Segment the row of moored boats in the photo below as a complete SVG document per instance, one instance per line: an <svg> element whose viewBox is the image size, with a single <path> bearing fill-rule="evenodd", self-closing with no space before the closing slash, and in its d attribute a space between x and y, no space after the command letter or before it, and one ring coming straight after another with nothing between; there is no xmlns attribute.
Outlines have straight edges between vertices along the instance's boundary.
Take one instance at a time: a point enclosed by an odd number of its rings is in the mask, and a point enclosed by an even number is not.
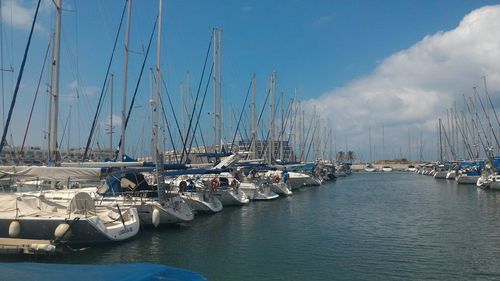
<svg viewBox="0 0 500 281"><path fill-rule="evenodd" d="M236 155L230 155L211 168L199 168L180 165L164 165L159 168L142 162L65 164L60 167L18 166L0 166L1 188L5 191L0 193L0 248L4 245L12 245L12 241L18 241L18 250L29 253L38 252L52 252L65 246L75 247L80 246L84 247L98 243L121 241L134 237L141 227L183 224L192 221L197 213L214 213L221 212L225 206L241 206L253 201L274 200L281 196L291 196L295 190L308 186L319 185L326 181L350 174L350 166L324 162L270 166L255 162L241 163Z"/></svg>
<svg viewBox="0 0 500 281"><path fill-rule="evenodd" d="M490 161L458 161L454 162L432 163L420 165L418 167L410 166L408 170L419 174L431 176L437 179L455 180L459 184L475 184L478 188L488 190L500 190L500 157L496 157Z"/></svg>

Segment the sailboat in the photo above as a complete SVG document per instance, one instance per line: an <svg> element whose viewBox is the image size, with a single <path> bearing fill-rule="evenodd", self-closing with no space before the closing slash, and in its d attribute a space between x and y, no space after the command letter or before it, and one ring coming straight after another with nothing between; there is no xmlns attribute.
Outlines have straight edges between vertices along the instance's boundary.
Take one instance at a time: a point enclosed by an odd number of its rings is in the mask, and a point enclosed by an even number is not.
<svg viewBox="0 0 500 281"><path fill-rule="evenodd" d="M376 169L371 163L367 163L365 166L364 170L367 172L375 172L376 170Z"/></svg>
<svg viewBox="0 0 500 281"><path fill-rule="evenodd" d="M93 199L86 192L78 192L69 200L62 200L58 201L50 200L42 196L31 196L27 194L0 194L0 237L5 238L48 240L77 245L88 245L107 242L120 241L131 238L138 233L140 225L137 209L133 208L122 208L118 205L106 207L96 206Z"/></svg>
<svg viewBox="0 0 500 281"><path fill-rule="evenodd" d="M141 220L145 224L151 224L156 227L160 224L176 224L190 221L194 219L194 213L187 203L180 197L178 193L174 193L170 188L166 189L165 184L163 170L163 158L159 150L158 140L159 136L159 132L158 119L159 121L160 83L162 77L160 65L162 16L162 7L163 1L160 0L158 10L157 36L156 77L155 97L150 102L152 109L152 145L151 149L153 162L155 166L153 170L140 171L121 171L107 182L108 189L104 193L100 192L102 202L113 202L117 200L131 206L137 206ZM114 193L113 188L118 188L118 193ZM131 192L122 192L128 188ZM109 188L111 187L111 195Z"/></svg>
<svg viewBox="0 0 500 281"><path fill-rule="evenodd" d="M18 182L14 186L21 186L32 185L36 191L26 192L4 193L0 194L0 237L5 238L33 239L42 240L55 240L66 243L75 244L87 244L126 240L138 234L140 224L138 212L136 208L125 206L117 203L105 206L96 205L93 198L87 193L79 189L72 189L70 193L57 190L42 190L40 183L47 179L49 188L51 182L67 183L97 181L102 176L101 169L86 169L59 167L11 166L0 166L0 176L5 177Z"/></svg>
<svg viewBox="0 0 500 281"><path fill-rule="evenodd" d="M182 175L168 182L168 183L172 189L172 191L178 193L185 202L190 206L192 210L196 212L211 213L216 213L222 211L223 206L219 199L215 195L213 191L210 187L205 186L196 181L191 175Z"/></svg>
<svg viewBox="0 0 500 281"><path fill-rule="evenodd" d="M41 194L15 193L8 193L0 194L0 237L21 239L57 241L74 244L90 244L102 242L119 241L130 238L137 234L140 226L137 210L133 208L122 208L118 205L102 207L95 206L94 202L90 196L83 192L78 192L65 199L56 200L50 200ZM101 177L100 169L80 171L72 168L52 167L8 166L1 166L0 171L3 177L7 176L12 177L16 180L22 178L39 182L44 179L50 181L50 186L55 187L63 180L80 176L82 181L94 176ZM59 83L59 54L60 44L62 0L54 0L53 2L57 10L55 24L55 34L54 38L52 88L50 117L51 123L50 135L51 161L58 163L57 142L58 97ZM36 10L30 34L29 45L40 5L39 1ZM15 99L13 99L9 116L10 120ZM3 139L8 129L8 125L5 125Z"/></svg>
<svg viewBox="0 0 500 281"><path fill-rule="evenodd" d="M385 165L382 167L382 171L385 172L391 172L393 170L392 167Z"/></svg>

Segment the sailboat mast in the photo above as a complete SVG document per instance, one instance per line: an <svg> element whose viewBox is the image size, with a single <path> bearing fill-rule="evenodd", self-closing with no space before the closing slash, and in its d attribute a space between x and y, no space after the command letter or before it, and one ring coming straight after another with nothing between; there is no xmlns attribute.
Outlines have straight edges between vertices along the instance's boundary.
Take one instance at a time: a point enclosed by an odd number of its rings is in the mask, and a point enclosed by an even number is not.
<svg viewBox="0 0 500 281"><path fill-rule="evenodd" d="M256 109L256 75L255 72L252 78L253 97L252 108L252 152L253 160L257 158L256 152L257 153L256 149L257 135L257 130Z"/></svg>
<svg viewBox="0 0 500 281"><path fill-rule="evenodd" d="M301 157L300 161L304 161L305 159L303 158L305 154L306 137L305 136L305 111L302 106L302 103L300 108L301 112L301 151Z"/></svg>
<svg viewBox="0 0 500 281"><path fill-rule="evenodd" d="M162 0L159 0L158 19L157 47L156 70L156 75L155 94L152 99L151 103L153 108L152 115L152 145L151 149L152 157L152 162L157 163L159 159L158 158L158 107L160 86L161 76L160 65L161 43L161 39L162 5Z"/></svg>
<svg viewBox="0 0 500 281"><path fill-rule="evenodd" d="M275 112L275 72L273 72L271 76L270 85L271 89L270 90L270 124L269 131L270 129L269 146L269 164L272 164L272 161L274 157L274 140Z"/></svg>
<svg viewBox="0 0 500 281"><path fill-rule="evenodd" d="M215 27L213 30L213 47L214 45L213 52L213 113L213 146L214 152L217 148L217 137L216 133L217 125L217 74L216 70L217 70L216 64L217 48L217 40L216 38L217 30Z"/></svg>
<svg viewBox="0 0 500 281"><path fill-rule="evenodd" d="M411 141L410 128L408 128L408 155L407 159L410 163L411 161L412 156L411 145Z"/></svg>
<svg viewBox="0 0 500 281"><path fill-rule="evenodd" d="M51 145L50 149L51 153L51 159L56 165L59 161L58 156L58 146L57 142L58 136L59 93L60 52L61 30L62 4L62 0L54 0L53 2L56 7L55 31L54 44L54 55L52 63L54 67L54 71L51 83L52 95L52 114L51 118L52 122L51 129Z"/></svg>
<svg viewBox="0 0 500 281"><path fill-rule="evenodd" d="M182 129L181 134L181 140L185 139L184 138L185 132L185 111L184 92L184 83L182 80L180 83L180 98L181 116Z"/></svg>
<svg viewBox="0 0 500 281"><path fill-rule="evenodd" d="M382 160L385 160L385 141L384 136L385 138L384 133L385 135L384 128L384 124L382 124L382 151L383 155L382 156Z"/></svg>
<svg viewBox="0 0 500 281"><path fill-rule="evenodd" d="M281 122L280 139L279 137L280 145L280 160L283 161L284 159L284 146L283 142L284 138L284 94L285 93L281 92Z"/></svg>
<svg viewBox="0 0 500 281"><path fill-rule="evenodd" d="M127 5L127 28L125 42L125 47L124 70L124 84L123 88L122 111L122 118L121 135L119 153L119 158L118 156L119 161L123 161L125 153L125 137L126 129L124 125L125 121L127 117L127 91L128 69L128 62L129 46L130 32L131 14L131 10L132 0L128 0Z"/></svg>
<svg viewBox="0 0 500 281"><path fill-rule="evenodd" d="M218 132L219 139L218 143L221 151L222 149L222 144L223 140L222 133L223 110L222 95L222 86L221 65L222 67L221 60L221 43L222 29L218 29L218 46L217 44L218 50L218 64L219 64L218 68L219 100L219 112L218 116L219 126L219 134Z"/></svg>
<svg viewBox="0 0 500 281"><path fill-rule="evenodd" d="M373 160L372 155L372 150L371 135L371 126L369 126L369 161L370 159L369 163L372 163Z"/></svg>
<svg viewBox="0 0 500 281"><path fill-rule="evenodd" d="M160 82L162 79L160 67L161 44L162 10L162 0L159 0L158 23L157 49L156 68L156 92L155 97L152 102L153 110L153 126L152 135L153 139L152 152L152 158L156 166L156 175L158 192L158 196L159 200L163 200L165 196L164 184L162 172L163 172L163 160L159 152L158 141L159 136L158 123L159 117L158 104L160 100Z"/></svg>
<svg viewBox="0 0 500 281"><path fill-rule="evenodd" d="M52 84L54 73L54 67L55 67L51 62L50 71L50 83L48 87L49 98L48 109L48 124L47 133L47 152L48 150L47 158L47 162L51 164L51 152L52 144L51 146L52 140L52 114L53 108L52 110L53 105ZM51 59L53 62L54 55L54 51L55 35L56 34L52 33L51 38Z"/></svg>
<svg viewBox="0 0 500 281"><path fill-rule="evenodd" d="M442 137L441 120L439 117L438 122L439 139L439 147L440 157L440 161L444 160L443 159L443 155L442 142Z"/></svg>
<svg viewBox="0 0 500 281"><path fill-rule="evenodd" d="M110 97L110 125L109 129L110 137L110 153L111 153L110 157L113 157L113 106L114 86L114 76L112 73L110 76L110 92L111 90Z"/></svg>

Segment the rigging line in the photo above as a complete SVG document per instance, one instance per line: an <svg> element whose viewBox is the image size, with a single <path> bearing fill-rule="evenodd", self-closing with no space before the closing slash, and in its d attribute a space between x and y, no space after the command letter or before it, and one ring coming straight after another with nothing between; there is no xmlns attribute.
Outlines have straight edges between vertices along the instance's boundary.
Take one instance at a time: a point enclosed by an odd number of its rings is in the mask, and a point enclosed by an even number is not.
<svg viewBox="0 0 500 281"><path fill-rule="evenodd" d="M305 137L304 144L303 142L304 150L302 151L301 152L300 159L302 160L304 159L305 160L308 158L303 158L304 156L305 148L305 146L309 137L309 136L311 129L312 126L309 126L308 131Z"/></svg>
<svg viewBox="0 0 500 281"><path fill-rule="evenodd" d="M250 139L248 132L249 130L248 126L251 126L250 121L249 122L250 118L248 113L245 109L244 112L244 116L243 129L245 133L245 141L251 140Z"/></svg>
<svg viewBox="0 0 500 281"><path fill-rule="evenodd" d="M478 128L479 126L475 121L474 116L472 113L471 106L470 108L469 103L465 95L463 95L465 104L466 104L471 120L471 126L474 128ZM474 130L470 128L469 124L468 124L467 120L464 120L467 126L468 133L470 134L473 142L474 142L475 134ZM486 147L479 133L478 134L479 142L480 142L484 149L485 146ZM480 148L479 144L474 143L475 146L477 146L477 153L476 157L479 158L479 146Z"/></svg>
<svg viewBox="0 0 500 281"><path fill-rule="evenodd" d="M23 155L24 148L27 136L27 135L30 125L34 108L36 102L40 87L42 78L43 78L44 71L48 56L49 50L50 50L51 40L49 40L44 59L41 72L38 81L35 93L29 116L24 135L22 145L20 151L20 155Z"/></svg>
<svg viewBox="0 0 500 281"><path fill-rule="evenodd" d="M470 142L472 142L474 145L473 141L474 143L473 135L467 121L466 115L464 111L460 111L462 119L462 124L464 133L466 137L466 139L469 143L469 137L470 135L472 139Z"/></svg>
<svg viewBox="0 0 500 281"><path fill-rule="evenodd" d="M238 117L236 115L234 108L231 109L232 114L232 118L233 117L235 121L238 121ZM236 130L235 133L235 137L237 132L242 140L244 139L241 130ZM232 152L232 145L231 148L230 152Z"/></svg>
<svg viewBox="0 0 500 281"><path fill-rule="evenodd" d="M116 35L112 52L109 63L108 64L106 73L102 88L101 87L101 92L96 111L87 142L82 160L84 161L87 159L89 147L92 140L98 117L98 116L102 102L103 96L105 90L105 86L107 83L111 65L114 57L115 50L117 45L118 39L121 29L128 1L129 0L126 0L123 8L119 26Z"/></svg>
<svg viewBox="0 0 500 281"><path fill-rule="evenodd" d="M465 133L464 130L464 124L461 122L464 121L456 120L458 121L457 123L460 134L461 133L463 140L466 143L464 144L467 151L471 160L473 160L473 155L472 150L470 146L468 138ZM464 113L462 112L461 112L462 114Z"/></svg>
<svg viewBox="0 0 500 281"><path fill-rule="evenodd" d="M481 120L477 111L476 104L473 102L471 97L469 97L470 100L474 109L476 117L476 119L479 125L480 126L485 139L488 146L488 147L484 149L488 149L492 146L487 135Z"/></svg>
<svg viewBox="0 0 500 281"><path fill-rule="evenodd" d="M304 160L307 160L309 155L310 150L315 136L316 130L316 126L312 126L314 127L311 137L311 141L309 143L308 149L305 157ZM313 125L315 121L313 120L317 117L314 115L313 114L312 121ZM349 151L346 151L346 155L348 152ZM308 136L307 138L306 136L306 142L307 140ZM314 154L313 157L314 159Z"/></svg>
<svg viewBox="0 0 500 281"><path fill-rule="evenodd" d="M200 117L201 117L201 114L208 90L209 84L210 86L211 76L213 72L213 63L211 67L210 73L208 76L204 93L200 107L197 118L195 126L193 132L196 132L196 130L198 126ZM191 152L192 144L194 139L194 135L193 133L193 139L192 137L190 143L189 147L188 152L189 154ZM183 158L181 155L181 164L183 159ZM189 155L186 155L186 159L188 156Z"/></svg>
<svg viewBox="0 0 500 281"><path fill-rule="evenodd" d="M476 95L479 101L484 114L487 120L497 145L497 147L500 147L500 144L495 132L495 131L492 125L489 115L488 115L484 106L481 98L477 92L475 92ZM490 136L491 138L491 135Z"/></svg>
<svg viewBox="0 0 500 281"><path fill-rule="evenodd" d="M465 102L467 106L468 111L471 116L472 122L472 126L478 128L479 126L480 125L476 122L475 121L474 116L473 116L471 107L474 105L472 100L473 99L469 97L471 104L469 107L469 103L466 98ZM486 146L478 130L478 137L481 144L485 152L487 157L490 158L488 152L488 148L490 145L487 138L485 138L486 143L487 142ZM465 99L465 94L464 97ZM479 149L478 152L479 154Z"/></svg>
<svg viewBox="0 0 500 281"><path fill-rule="evenodd" d="M11 118L12 114L16 101L19 90L20 84L22 78L27 57L34 29L40 6L41 0L39 0L36 9L34 17L32 23L31 30L29 35L20 69L15 88L12 101L10 106L9 111L0 144L0 156L4 146L6 142L6 137L10 123Z"/></svg>
<svg viewBox="0 0 500 281"><path fill-rule="evenodd" d="M267 151L266 150L268 146L269 139L271 131L272 128L269 127L267 131L267 135L265 139L265 143L263 151ZM278 102L274 107L274 109L272 113L275 117L276 114L276 111L280 104L280 101L278 101ZM271 155L271 158L274 158L274 155ZM262 135L264 135L263 132ZM270 144L273 145L275 144ZM270 113L271 115L271 112Z"/></svg>
<svg viewBox="0 0 500 281"><path fill-rule="evenodd" d="M172 148L173 148L174 156L177 161L178 164L179 162L179 161L177 157L175 143L174 143L172 134L170 129L170 125L167 119L167 118L164 107L162 95L159 95L159 99L162 111L166 126L171 142Z"/></svg>
<svg viewBox="0 0 500 281"><path fill-rule="evenodd" d="M183 141L183 146L186 146L188 141L193 119L198 101L199 96L201 88L203 82L203 78L205 73L206 67L212 44L212 36L211 36L209 41L209 45L207 49L204 65L202 71L202 75L201 75L199 83L195 100L192 111L190 120L186 134L186 135ZM184 157L184 153L182 153L180 162L182 163ZM191 141L190 148L188 152L190 152L191 147L192 143L192 139ZM194 132L193 134L193 139L194 137ZM213 69L213 64L212 67ZM211 72L213 71L212 69ZM206 91L205 94L206 96Z"/></svg>
<svg viewBox="0 0 500 281"><path fill-rule="evenodd" d="M62 146L66 132L66 130L68 126L68 122L70 121L71 113L71 107L70 105L70 110L69 110L67 119L66 120L65 125L63 129L63 133L61 137L61 139L59 143L59 145L60 143L62 148Z"/></svg>
<svg viewBox="0 0 500 281"><path fill-rule="evenodd" d="M233 147L240 124L244 110L245 109L248 98L252 85L252 81L251 81L248 88L246 96L244 102L242 110L241 110L240 114L236 128L235 133L234 133L230 149L230 152L232 152Z"/></svg>
<svg viewBox="0 0 500 281"><path fill-rule="evenodd" d="M82 95L85 99L84 100L84 105L88 115L91 115L90 105L84 84L83 79L82 79L78 70L78 55L74 53L74 50L70 47L70 42L67 38L66 34L63 29L61 32L62 34L63 45L65 45L64 51L66 51L61 54L69 61L76 60L75 69L71 67L67 68L71 71L71 74L76 82L75 90L78 96Z"/></svg>
<svg viewBox="0 0 500 281"><path fill-rule="evenodd" d="M292 108L291 110L292 101L289 101L286 112L284 122L283 121L283 116L281 116L282 122L283 123L284 123L281 131L280 134L279 151L282 148L285 136L285 132L287 128L289 117L291 113ZM283 103L285 102L283 101L282 101Z"/></svg>
<svg viewBox="0 0 500 281"><path fill-rule="evenodd" d="M166 96L167 96L170 107L172 111L172 114L174 118L178 132L181 138L181 141L183 141L182 131L181 130L178 121L170 96L169 92L167 88L166 83L164 79L162 79L164 89L165 89ZM183 153L187 153L186 148L183 144ZM170 137L172 138L171 134ZM175 148L174 149L175 151Z"/></svg>
<svg viewBox="0 0 500 281"><path fill-rule="evenodd" d="M156 16L152 32L151 33L144 59L141 68L132 99L130 104L124 124L122 124L126 129L128 124L135 101L138 91L139 86L143 75L144 69L149 53L151 45L155 32L157 24L158 18L158 16ZM118 156L119 148L121 147L121 143L122 137L120 137L120 142L119 140L118 148L115 152L115 155L114 160L116 161ZM120 159L121 162L124 159Z"/></svg>
<svg viewBox="0 0 500 281"><path fill-rule="evenodd" d="M451 143L449 138L448 137L448 133L447 135L446 129L443 125L442 128L442 129L446 140L450 149L451 154L455 161L457 158L454 150L454 146Z"/></svg>
<svg viewBox="0 0 500 281"><path fill-rule="evenodd" d="M270 90L269 88L263 105L262 106L261 112L260 112L258 120L256 126L259 127L263 113L269 99L270 94ZM247 149L248 150L250 150L252 143L257 141L254 137L253 135L251 140ZM254 135L257 135L257 131L256 134ZM257 130L257 128L254 129ZM262 135L264 134L262 133L261 133ZM248 155L247 156L248 158Z"/></svg>
<svg viewBox="0 0 500 281"><path fill-rule="evenodd" d="M205 140L203 136L203 133L200 127L198 127L197 130L199 132L204 149L205 154L206 152L206 147ZM198 143L198 141L196 137L196 129L193 133L193 136L195 144L198 148L200 147ZM184 105L185 111L188 112L190 112L189 111L185 104ZM193 98L191 92L190 95L191 101ZM190 118L193 118L191 115ZM209 162L208 156L207 159Z"/></svg>
<svg viewBox="0 0 500 281"><path fill-rule="evenodd" d="M4 55L3 46L4 48L3 39L3 11L1 3L0 4L0 64L3 69L4 65ZM2 105L2 124L4 127L5 123L5 102L4 79L4 74L2 70L1 72L1 85Z"/></svg>
<svg viewBox="0 0 500 281"><path fill-rule="evenodd" d="M500 128L500 122L494 106L491 99L487 89L486 78L487 77L483 76L484 86L486 95L489 101L489 103L494 113L497 123L497 124Z"/></svg>
<svg viewBox="0 0 500 281"><path fill-rule="evenodd" d="M296 121L296 117L298 113L298 108L297 106L293 106L296 108L291 110L295 111L294 112L294 117L292 122L291 120L290 132L292 132L293 131L295 126L297 122ZM291 141L291 137L292 135L291 133L288 137L287 141L289 142ZM292 102L295 103L295 101L296 100L292 99ZM294 137L294 141L295 143L295 139Z"/></svg>

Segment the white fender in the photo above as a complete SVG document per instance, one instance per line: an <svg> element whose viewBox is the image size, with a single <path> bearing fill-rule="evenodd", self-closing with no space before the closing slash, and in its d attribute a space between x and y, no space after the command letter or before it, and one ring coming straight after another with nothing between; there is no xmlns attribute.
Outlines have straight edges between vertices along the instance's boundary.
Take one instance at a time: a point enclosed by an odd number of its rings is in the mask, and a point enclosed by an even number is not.
<svg viewBox="0 0 500 281"><path fill-rule="evenodd" d="M21 226L19 221L15 220L11 222L9 226L9 236L14 238L19 236L19 235L21 231Z"/></svg>
<svg viewBox="0 0 500 281"><path fill-rule="evenodd" d="M160 223L160 212L157 208L153 208L152 215L152 222L155 227L157 227Z"/></svg>
<svg viewBox="0 0 500 281"><path fill-rule="evenodd" d="M69 224L65 223L60 223L56 228L54 232L55 238L59 240L68 240L72 233L71 234L71 230Z"/></svg>

